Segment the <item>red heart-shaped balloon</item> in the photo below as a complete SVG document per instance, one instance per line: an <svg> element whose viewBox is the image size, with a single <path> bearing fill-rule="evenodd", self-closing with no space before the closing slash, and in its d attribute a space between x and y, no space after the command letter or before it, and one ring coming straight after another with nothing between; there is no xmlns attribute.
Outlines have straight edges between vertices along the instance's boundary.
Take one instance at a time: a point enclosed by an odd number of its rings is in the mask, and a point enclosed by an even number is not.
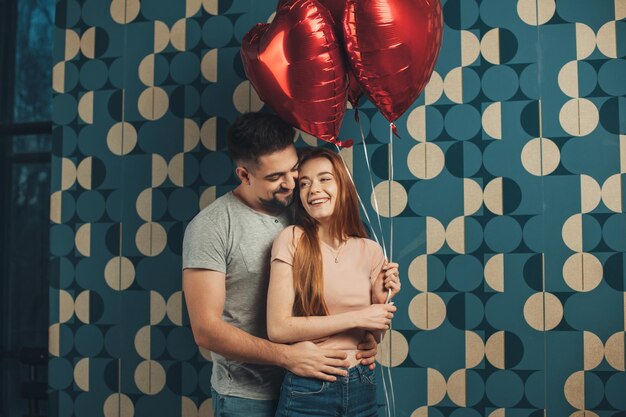
<svg viewBox="0 0 626 417"><path fill-rule="evenodd" d="M339 42L343 45L343 18L346 7L346 0L318 0L320 4L329 10L334 21L334 26L336 35ZM347 98L353 108L357 108L360 100L363 94L361 87L352 72L348 70L348 89Z"/></svg>
<svg viewBox="0 0 626 417"><path fill-rule="evenodd" d="M392 122L402 115L421 93L431 76L441 45L443 27L442 8L439 0L346 0L346 9L343 22L344 40L351 67L365 93L387 119Z"/></svg>
<svg viewBox="0 0 626 417"><path fill-rule="evenodd" d="M241 54L246 74L262 100L275 110L277 114L287 122L303 131L323 140L345 146L351 144L338 141L337 138L346 107L347 76L341 46L337 41L333 28L333 21L329 12L315 0L287 0L279 3L276 15L271 24L258 24L243 38Z"/></svg>

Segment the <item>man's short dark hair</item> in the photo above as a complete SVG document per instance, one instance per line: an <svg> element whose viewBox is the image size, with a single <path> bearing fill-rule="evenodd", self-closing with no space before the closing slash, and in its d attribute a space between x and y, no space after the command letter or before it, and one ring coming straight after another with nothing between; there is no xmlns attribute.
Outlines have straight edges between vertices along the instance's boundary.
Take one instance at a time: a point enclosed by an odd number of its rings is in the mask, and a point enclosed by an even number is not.
<svg viewBox="0 0 626 417"><path fill-rule="evenodd" d="M228 134L228 148L231 157L235 162L250 161L258 164L258 157L282 150L293 144L295 133L294 128L275 115L265 113L251 112L240 116L230 128Z"/></svg>

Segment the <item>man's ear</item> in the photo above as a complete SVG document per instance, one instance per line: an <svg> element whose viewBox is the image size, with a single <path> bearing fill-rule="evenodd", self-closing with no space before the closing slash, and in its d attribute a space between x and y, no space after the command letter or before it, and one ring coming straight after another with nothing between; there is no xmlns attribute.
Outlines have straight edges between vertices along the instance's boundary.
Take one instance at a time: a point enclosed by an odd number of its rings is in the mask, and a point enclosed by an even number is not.
<svg viewBox="0 0 626 417"><path fill-rule="evenodd" d="M243 184L248 185L250 185L250 175L247 169L241 166L237 166L235 172L237 176Z"/></svg>

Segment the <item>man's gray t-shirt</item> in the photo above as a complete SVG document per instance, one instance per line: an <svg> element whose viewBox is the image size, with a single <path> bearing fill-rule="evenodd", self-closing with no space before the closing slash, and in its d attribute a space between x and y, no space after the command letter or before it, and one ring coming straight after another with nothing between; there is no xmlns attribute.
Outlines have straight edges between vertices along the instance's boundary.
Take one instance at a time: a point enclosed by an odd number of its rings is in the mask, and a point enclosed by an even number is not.
<svg viewBox="0 0 626 417"><path fill-rule="evenodd" d="M287 217L283 215L275 217L255 211L239 200L233 193L229 192L198 213L186 228L183 246L183 268L194 268L207 269L225 273L226 296L222 318L226 322L256 337L267 339L266 318L266 304L269 279L270 255L273 240L288 224ZM244 398L265 400L278 398L280 386L284 373L283 369L273 366L249 364L231 360L212 352L213 370L211 380L212 387L221 395L230 395Z"/></svg>

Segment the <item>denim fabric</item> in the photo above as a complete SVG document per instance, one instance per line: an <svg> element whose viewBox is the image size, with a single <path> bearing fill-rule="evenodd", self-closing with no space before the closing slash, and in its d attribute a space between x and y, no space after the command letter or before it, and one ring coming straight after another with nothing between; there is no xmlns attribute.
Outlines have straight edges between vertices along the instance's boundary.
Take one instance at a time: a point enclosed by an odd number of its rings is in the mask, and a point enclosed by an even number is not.
<svg viewBox="0 0 626 417"><path fill-rule="evenodd" d="M327 382L320 380L300 377L290 372L286 374L281 390L276 417L371 417L377 417L376 388L374 372L367 367L358 364L356 367L350 368L346 377L338 377L337 382Z"/></svg>
<svg viewBox="0 0 626 417"><path fill-rule="evenodd" d="M274 417L276 411L278 400L259 400L223 395L221 395L212 389L212 404L215 417Z"/></svg>

